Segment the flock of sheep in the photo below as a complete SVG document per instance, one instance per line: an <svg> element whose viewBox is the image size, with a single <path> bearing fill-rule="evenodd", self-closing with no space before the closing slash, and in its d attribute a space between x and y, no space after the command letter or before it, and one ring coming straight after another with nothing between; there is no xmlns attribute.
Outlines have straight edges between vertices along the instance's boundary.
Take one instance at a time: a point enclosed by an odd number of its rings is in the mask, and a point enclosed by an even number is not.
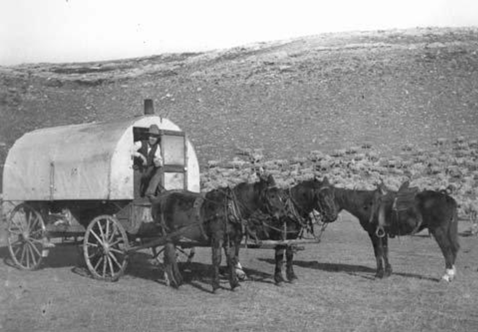
<svg viewBox="0 0 478 332"><path fill-rule="evenodd" d="M452 140L441 138L434 143L435 148L428 150L420 149L412 145L403 146L400 155L389 158L381 155L369 144L337 150L329 154L316 150L310 152L308 156L285 159L266 160L262 149L241 149L233 159L228 161L218 160L210 160L207 167L201 175L201 189L207 191L224 186L233 186L239 183L256 181L256 171L260 169L274 176L278 185L285 188L315 176L322 177L326 175L336 187L355 189L373 190L383 180L389 189L397 190L405 180L410 180L412 185L423 189L440 190L447 189L458 202L460 218L469 220L472 233L476 234L478 230L477 218L478 206L478 140L474 140L458 137Z"/></svg>

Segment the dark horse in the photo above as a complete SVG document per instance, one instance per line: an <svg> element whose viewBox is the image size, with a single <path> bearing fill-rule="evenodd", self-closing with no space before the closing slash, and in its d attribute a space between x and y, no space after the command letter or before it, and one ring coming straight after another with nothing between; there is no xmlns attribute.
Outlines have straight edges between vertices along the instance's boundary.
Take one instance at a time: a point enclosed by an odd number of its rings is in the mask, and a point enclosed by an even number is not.
<svg viewBox="0 0 478 332"><path fill-rule="evenodd" d="M456 275L455 260L459 249L458 236L458 223L457 202L445 191L438 191L426 190L419 192L417 188L409 188L409 184L407 180L400 188L398 192L390 191L383 185L379 186L376 192L373 208L373 217L371 221L376 228L375 235L382 239L387 236L392 237L404 235L412 235L426 228L427 228L438 244L444 257L446 269L442 279L446 281L452 281ZM386 266L389 262L385 260Z"/></svg>
<svg viewBox="0 0 478 332"><path fill-rule="evenodd" d="M182 283L182 277L176 259L176 245L180 240L185 238L191 241L197 246L211 246L212 250L213 277L212 282L213 293L219 288L219 267L221 263L221 250L224 249L226 255L231 289L235 289L239 284L235 271L238 248L242 239L245 227L235 212L237 203L233 200L235 196L230 188L220 188L209 192L204 195L185 191L176 191L164 192L152 204L152 214L155 222L163 227L167 242L164 246L164 255L165 271L172 287L179 287ZM273 186L275 180L271 177L267 179L261 178L258 182L244 186L248 199L255 201L258 207L272 214L279 213L283 208L283 204L280 200L279 190Z"/></svg>
<svg viewBox="0 0 478 332"><path fill-rule="evenodd" d="M335 203L338 210L346 210L358 219L363 229L369 234L373 247L377 265L376 278L389 277L393 273L388 257L388 238L397 235L408 235L421 230L427 228L437 241L445 257L447 273L442 278L450 282L454 269L454 263L459 246L457 237L457 205L454 199L445 193L427 190L416 194L413 201L412 211L419 211L421 215L420 222L406 221L401 226L389 224L392 220L390 215L393 204L393 198L398 193L389 191L387 198L382 198L385 203L382 215L386 217L382 222L382 229L378 225L378 217L384 188L380 187L375 190L356 190L340 188L334 188L335 194Z"/></svg>
<svg viewBox="0 0 478 332"><path fill-rule="evenodd" d="M300 238L305 229L309 229L313 231L312 221L310 215L314 210L320 213L323 222L332 222L336 220L338 215L333 196L333 191L327 178L322 181L315 178L311 180L303 181L292 187L283 191L283 197L286 207L285 215L279 219L262 219L260 223L255 222L255 234L259 240L294 240ZM293 268L293 260L294 250L292 246L288 244L275 246L275 267L274 280L277 285L283 284L284 280L282 272L284 260L284 251L286 258L286 276L288 281L292 283L298 279Z"/></svg>

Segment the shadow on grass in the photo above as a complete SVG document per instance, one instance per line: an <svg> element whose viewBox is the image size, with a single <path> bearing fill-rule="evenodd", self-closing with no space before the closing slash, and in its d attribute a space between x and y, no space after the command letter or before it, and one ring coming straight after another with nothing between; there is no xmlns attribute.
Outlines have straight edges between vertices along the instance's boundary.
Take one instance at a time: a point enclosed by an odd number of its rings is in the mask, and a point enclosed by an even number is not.
<svg viewBox="0 0 478 332"><path fill-rule="evenodd" d="M376 269L361 265L356 265L336 263L320 263L316 261L305 261L295 260L293 264L299 267L312 269L319 270L327 272L331 272L346 273L353 276L356 276L370 280L381 280L375 277ZM408 278L413 278L423 280L427 280L437 282L441 280L437 278L434 278L412 273L407 273L393 272L392 275L396 275ZM275 261L272 259L261 259L260 260L270 264L275 265Z"/></svg>
<svg viewBox="0 0 478 332"><path fill-rule="evenodd" d="M60 268L71 267L71 272L80 276L93 279L93 277L87 267L80 247L78 246L57 244L56 247L49 249L49 256L43 259L40 269L45 267L52 268ZM161 260L155 259L151 254L143 252L137 252L130 255L128 259L128 265L123 276L119 278L128 277L128 276L148 280L167 286L166 280L164 276L164 265ZM211 285L213 272L211 264L195 262L178 262L181 273L183 277L183 284L188 284L200 290L211 293L212 291ZM272 275L257 270L245 268L244 271L247 275L247 279L243 282L253 281L273 284ZM230 290L227 270L226 266L220 266L220 285L222 289ZM11 259L8 247L0 247L0 257L8 266L15 267Z"/></svg>
<svg viewBox="0 0 478 332"><path fill-rule="evenodd" d="M151 255L144 253L136 253L130 257L128 266L124 275L153 281L165 286L168 286L164 275L165 267L161 259L153 259ZM195 288L205 292L212 293L212 285L213 269L212 264L196 262L178 262L178 266L180 270L183 280L183 285L188 284ZM247 279L240 283L251 281L269 283L273 283L271 274L265 273L252 269L245 268L244 271L247 275ZM220 289L231 291L229 283L227 267L222 265L219 272L220 284Z"/></svg>
<svg viewBox="0 0 478 332"><path fill-rule="evenodd" d="M43 258L40 267L40 269L44 267L57 268L75 266L81 263L82 255L80 251L78 246L57 244L55 248L50 248L49 251L48 256ZM16 267L11 258L9 250L7 246L3 246L5 247L0 247L0 258L4 261L6 265Z"/></svg>

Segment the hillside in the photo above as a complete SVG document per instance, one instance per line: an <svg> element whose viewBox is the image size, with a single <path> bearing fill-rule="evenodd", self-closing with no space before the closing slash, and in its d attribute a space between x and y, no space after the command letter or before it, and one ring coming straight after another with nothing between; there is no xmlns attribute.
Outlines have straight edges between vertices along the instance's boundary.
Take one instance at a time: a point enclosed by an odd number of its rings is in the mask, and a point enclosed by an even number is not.
<svg viewBox="0 0 478 332"><path fill-rule="evenodd" d="M470 139L477 138L478 112L478 28L448 29L423 29L327 34L283 41L260 43L232 49L198 53L166 54L142 58L90 63L32 64L0 68L0 165L4 162L8 150L20 135L37 128L95 121L107 121L120 117L128 117L142 112L143 98L153 98L156 112L176 123L189 134L202 165L213 159L230 160L240 148L262 148L267 158L289 158L308 155L313 149L329 153L335 150L367 144L380 154L391 156L398 154L405 145L427 150L439 138L453 138L460 136Z"/></svg>

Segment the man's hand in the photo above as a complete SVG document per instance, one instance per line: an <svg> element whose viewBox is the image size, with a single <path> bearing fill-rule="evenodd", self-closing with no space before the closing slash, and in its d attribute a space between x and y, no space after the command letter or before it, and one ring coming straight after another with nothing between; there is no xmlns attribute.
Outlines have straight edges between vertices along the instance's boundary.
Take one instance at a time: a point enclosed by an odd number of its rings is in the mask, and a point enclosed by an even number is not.
<svg viewBox="0 0 478 332"><path fill-rule="evenodd" d="M155 166L158 167L164 166L163 165L163 163L161 158L155 158L153 161Z"/></svg>
<svg viewBox="0 0 478 332"><path fill-rule="evenodd" d="M142 161L142 164L145 165L147 164L147 160L145 156L141 154L140 153L140 157Z"/></svg>

